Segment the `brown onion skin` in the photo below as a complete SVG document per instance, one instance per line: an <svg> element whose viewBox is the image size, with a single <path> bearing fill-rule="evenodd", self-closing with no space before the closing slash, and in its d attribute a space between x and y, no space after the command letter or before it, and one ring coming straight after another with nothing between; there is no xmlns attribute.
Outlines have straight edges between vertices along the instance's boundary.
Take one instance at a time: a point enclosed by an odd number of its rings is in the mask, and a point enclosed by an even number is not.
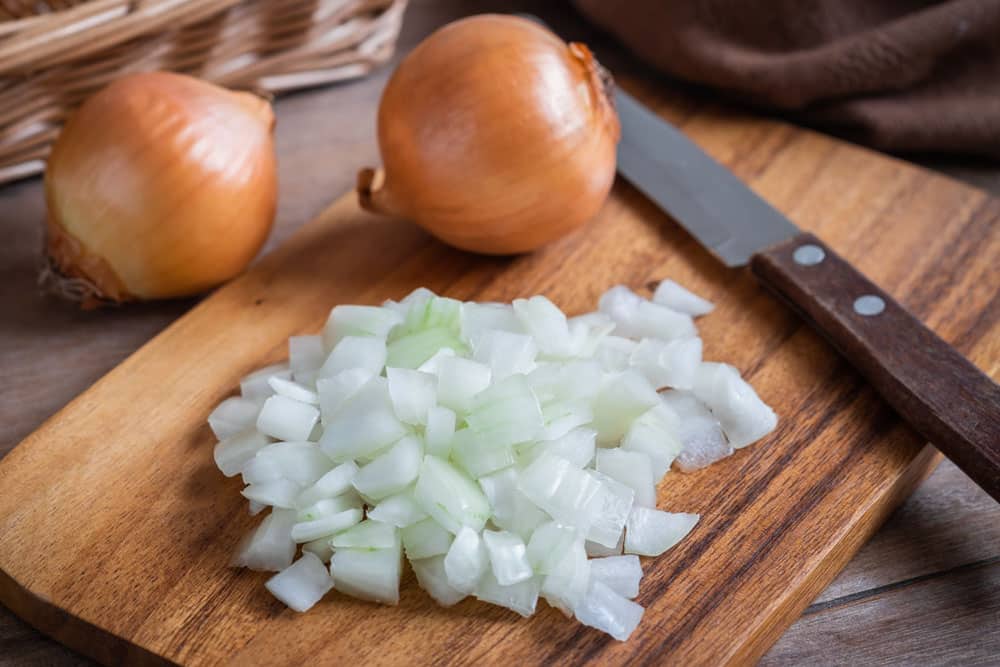
<svg viewBox="0 0 1000 667"><path fill-rule="evenodd" d="M70 118L53 147L44 179L48 210L47 249L49 257L63 277L85 281L93 290L83 296L84 305L186 296L201 292L239 274L261 248L273 223L277 194L277 167L272 138L274 117L268 102L253 94L230 91L191 77L165 72L147 72L123 76L90 98Z"/></svg>
<svg viewBox="0 0 1000 667"><path fill-rule="evenodd" d="M359 197L366 209L411 219L451 246L487 254L509 254L530 251L568 233L592 218L608 196L615 174L615 154L619 133L618 120L599 68L585 45L568 45L533 21L510 16L482 15L456 21L435 32L402 61L383 92L378 115L378 138L385 174L366 171L359 174Z"/></svg>

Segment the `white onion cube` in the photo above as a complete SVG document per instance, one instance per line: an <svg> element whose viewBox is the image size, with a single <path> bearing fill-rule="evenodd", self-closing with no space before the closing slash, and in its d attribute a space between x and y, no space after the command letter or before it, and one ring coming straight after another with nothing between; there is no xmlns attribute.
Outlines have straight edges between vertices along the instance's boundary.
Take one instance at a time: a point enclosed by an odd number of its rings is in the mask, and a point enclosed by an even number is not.
<svg viewBox="0 0 1000 667"><path fill-rule="evenodd" d="M278 440L289 441L307 441L320 416L317 407L283 396L273 395L266 400L256 420L256 428L263 433Z"/></svg>
<svg viewBox="0 0 1000 667"><path fill-rule="evenodd" d="M453 539L452 534L431 518L410 525L400 530L404 549L407 556L410 560L428 558L432 556L443 555L447 553Z"/></svg>
<svg viewBox="0 0 1000 667"><path fill-rule="evenodd" d="M620 595L633 600L638 594L642 571L638 555L623 555L590 559L590 573L592 580L601 582Z"/></svg>
<svg viewBox="0 0 1000 667"><path fill-rule="evenodd" d="M621 641L626 641L641 621L644 611L643 607L616 593L600 581L592 581L588 592L575 610L576 619L585 625L602 631Z"/></svg>
<svg viewBox="0 0 1000 667"><path fill-rule="evenodd" d="M452 606L466 597L467 593L454 588L449 582L445 572L444 561L444 556L440 555L421 559L411 559L411 564L420 586L439 604L446 607Z"/></svg>
<svg viewBox="0 0 1000 667"><path fill-rule="evenodd" d="M388 368L386 372L388 381L388 390L396 416L401 421L408 424L426 424L429 410L435 405L437 389L437 378L433 375L410 369Z"/></svg>
<svg viewBox="0 0 1000 667"><path fill-rule="evenodd" d="M480 531L490 517L490 505L477 484L471 479L450 464L433 456L428 455L424 457L417 483L414 489L414 499L422 509L450 532L454 534L464 525Z"/></svg>
<svg viewBox="0 0 1000 667"><path fill-rule="evenodd" d="M627 522L624 549L626 553L647 556L658 556L677 544L694 528L700 518L698 514L670 513L643 507L634 507Z"/></svg>
<svg viewBox="0 0 1000 667"><path fill-rule="evenodd" d="M344 371L359 368L369 372L374 375L380 374L386 363L387 351L385 340L381 338L353 336L346 336L337 343L319 370L319 377L333 377Z"/></svg>
<svg viewBox="0 0 1000 667"><path fill-rule="evenodd" d="M221 440L246 430L254 426L257 420L260 409L260 405L253 400L240 397L230 397L221 402L209 415L208 420L211 429L216 437Z"/></svg>
<svg viewBox="0 0 1000 667"><path fill-rule="evenodd" d="M363 495L375 501L400 492L416 480L422 461L422 446L418 439L412 436L402 438L386 452L380 455L358 471L353 480L354 487Z"/></svg>
<svg viewBox="0 0 1000 667"><path fill-rule="evenodd" d="M262 449L271 442L268 437L253 429L248 429L219 441L214 448L213 454L216 465L226 477L232 477L241 473L245 465Z"/></svg>
<svg viewBox="0 0 1000 667"><path fill-rule="evenodd" d="M291 530L296 520L296 511L284 509L275 509L263 520L256 530L244 539L233 558L232 565L258 571L280 571L292 564L297 546L291 537Z"/></svg>
<svg viewBox="0 0 1000 667"><path fill-rule="evenodd" d="M534 613L537 603L540 585L537 577L530 578L515 584L507 586L503 586L499 584L491 571L487 570L478 584L475 593L477 599L510 609L524 617L529 617Z"/></svg>
<svg viewBox="0 0 1000 667"><path fill-rule="evenodd" d="M672 280L667 279L661 282L655 290L652 298L653 302L668 307L675 311L697 317L708 314L714 309L714 305L709 301L696 295Z"/></svg>
<svg viewBox="0 0 1000 667"><path fill-rule="evenodd" d="M508 531L501 531L483 530L483 539L489 558L492 572L500 586L509 586L531 578L534 573L526 554L526 545L520 536Z"/></svg>
<svg viewBox="0 0 1000 667"><path fill-rule="evenodd" d="M394 547L382 549L360 549L344 548L336 549L330 561L330 570L336 591L362 599L393 605L398 604L402 564L402 551L400 541L396 540Z"/></svg>
<svg viewBox="0 0 1000 667"><path fill-rule="evenodd" d="M265 584L266 589L293 610L299 612L305 612L313 606L328 592L333 588L333 582L325 565L316 555L307 552L297 561L268 580Z"/></svg>
<svg viewBox="0 0 1000 667"><path fill-rule="evenodd" d="M466 593L472 593L489 567L488 556L480 534L467 526L463 526L456 535L445 556L443 563L449 584L454 588Z"/></svg>
<svg viewBox="0 0 1000 667"><path fill-rule="evenodd" d="M634 503L639 506L648 507L656 507L656 489L652 465L649 456L643 452L632 451L620 448L607 448L596 452L596 469L600 472L631 488L634 492Z"/></svg>

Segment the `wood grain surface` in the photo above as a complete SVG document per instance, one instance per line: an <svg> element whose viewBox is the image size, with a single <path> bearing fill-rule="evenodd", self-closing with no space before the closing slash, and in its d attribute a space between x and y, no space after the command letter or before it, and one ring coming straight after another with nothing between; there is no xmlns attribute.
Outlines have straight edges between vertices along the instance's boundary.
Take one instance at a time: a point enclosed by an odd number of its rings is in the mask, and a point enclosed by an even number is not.
<svg viewBox="0 0 1000 667"><path fill-rule="evenodd" d="M1000 573L1000 508L946 460L860 552L762 662L769 665L882 663L889 664L992 664L998 649L985 630L997 627L1000 602L996 589L977 585ZM41 422L195 302L170 302L99 313L83 313L36 296L33 286L42 210L40 182L31 181L0 188L0 224L8 237L0 247L0 305L10 317L0 318L0 364L6 381L0 388L0 454L7 451ZM352 181L355 165L372 164L375 156L370 119L385 72L358 83L282 98L277 104L281 193L277 227L268 248L273 247ZM43 636L0 607L0 665L75 665L87 660ZM435 26L463 13L513 7L513 3L416 0L408 15L401 44L404 51ZM897 166L881 163L882 169L859 169L857 179L877 179L863 190L843 192L860 208L859 196L875 192L871 203L880 206L947 179L904 169L908 188L899 192ZM617 71L643 71L600 35L587 32L573 17L561 16L542 1L519 6L597 47L601 58ZM1000 179L992 168L954 161L933 164L966 180L1000 192ZM767 168L767 158L760 152L738 159L742 145L724 155L742 177L759 177ZM979 353L980 365L996 376L998 356L995 349ZM911 308L941 288L931 286L928 291L908 291L904 304ZM687 90L676 106L690 110L697 96ZM908 206L896 207L894 225L903 225ZM942 334L947 309L930 324ZM879 628L893 631L891 643L884 635L857 629ZM983 201L983 194L961 189L969 200ZM929 215L949 215L949 208L934 207ZM882 285L902 298L897 283ZM826 194L825 201L838 200L840 193ZM995 305L991 322L977 326L995 327ZM933 309L925 308L917 314L927 318ZM926 266L912 274L927 276ZM891 598L892 606L876 601Z"/></svg>
<svg viewBox="0 0 1000 667"><path fill-rule="evenodd" d="M448 249L408 224L367 216L349 195L261 261L251 272L207 298L31 435L0 463L1 599L29 621L100 660L297 664L307 659L426 663L444 659L514 661L519 664L665 658L685 664L745 663L759 658L930 469L936 457L821 340L744 272L727 271L631 187L619 183L601 214L584 229L528 257L487 260ZM737 364L783 419L769 439L695 475L671 475L660 487L660 506L703 513L703 521L689 539L665 557L648 561L639 600L648 610L632 641L620 644L546 609L526 623L472 601L441 611L407 577L400 606L385 608L336 596L304 616L285 610L260 587L265 575L225 569L231 550L251 525L234 480L223 481L210 463L212 439L203 418L249 369L282 356L288 335L317 330L332 304L374 303L424 285L456 298L498 300L544 292L569 312L583 312L612 283L639 286L669 276L716 301L720 307L702 325L707 357ZM1000 216L1000 203L971 189L808 132L708 108L695 109L654 93L638 82L625 82L804 227L815 232L981 364L997 358L994 270L1000 254L992 230ZM86 527L75 513L87 507Z"/></svg>

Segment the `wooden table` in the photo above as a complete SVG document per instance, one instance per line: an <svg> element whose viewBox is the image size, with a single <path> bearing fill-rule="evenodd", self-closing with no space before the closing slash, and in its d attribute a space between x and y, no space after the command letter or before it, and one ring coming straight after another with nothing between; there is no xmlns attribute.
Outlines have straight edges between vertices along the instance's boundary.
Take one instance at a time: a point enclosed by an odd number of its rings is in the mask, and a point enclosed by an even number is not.
<svg viewBox="0 0 1000 667"><path fill-rule="evenodd" d="M762 660L765 665L834 664L997 664L1000 656L1000 507L946 461L890 520ZM0 457L48 417L196 302L187 300L87 313L38 295L35 283L44 209L40 180L34 179L0 188L0 225L5 237L0 249L0 363ZM277 102L277 144L280 161L281 189L276 227L267 247L273 247L352 184L357 167L377 163L373 112L388 71L383 71L363 81L286 96ZM46 638L0 607L0 664L32 665L81 664L86 660ZM410 9L399 47L404 53L433 28L461 14L499 8L510 12L512 3L416 0ZM643 69L602 36L591 33L575 16L558 16L547 2L520 3L519 8L539 14L568 34L585 35L610 66L638 71ZM1000 169L959 163L936 166L1000 194Z"/></svg>

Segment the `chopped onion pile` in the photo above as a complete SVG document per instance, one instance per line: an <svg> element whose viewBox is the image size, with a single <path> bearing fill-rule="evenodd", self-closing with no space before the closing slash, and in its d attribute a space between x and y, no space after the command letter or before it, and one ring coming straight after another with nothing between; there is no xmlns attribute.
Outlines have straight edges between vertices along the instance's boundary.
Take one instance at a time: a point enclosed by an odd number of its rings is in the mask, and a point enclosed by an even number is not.
<svg viewBox="0 0 1000 667"><path fill-rule="evenodd" d="M685 472L704 467L763 437L776 426L776 416L732 366L704 361L693 317L709 312L713 305L667 280L649 301L620 285L602 295L598 311L569 319L544 296L515 300L512 304L464 303L418 289L400 302L387 301L382 307L347 305L334 308L321 335L290 338L288 363L260 369L241 381L241 396L224 400L208 418L218 439L214 459L225 476L241 475L252 514L272 509L237 551L234 565L278 573L267 582L267 589L295 611L306 611L331 590L390 605L398 602L404 554L422 587L440 604L450 606L470 595L530 617L539 597L578 621L625 641L640 622L644 609L634 602L642 573L638 556L659 556L692 531L700 516L656 510L656 485L673 466Z"/></svg>

